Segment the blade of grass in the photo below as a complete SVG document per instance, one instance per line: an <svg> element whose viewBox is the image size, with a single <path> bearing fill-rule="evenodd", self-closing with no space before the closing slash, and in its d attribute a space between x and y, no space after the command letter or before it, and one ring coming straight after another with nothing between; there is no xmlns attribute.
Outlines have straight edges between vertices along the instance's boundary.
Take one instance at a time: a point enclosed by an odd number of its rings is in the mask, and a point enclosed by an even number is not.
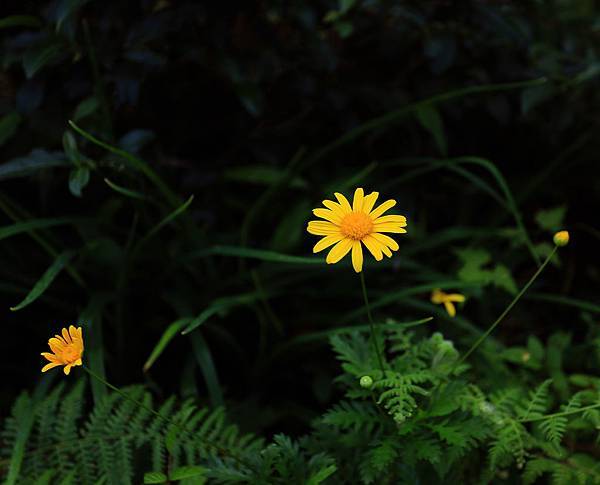
<svg viewBox="0 0 600 485"><path fill-rule="evenodd" d="M231 246L215 246L209 250L209 253L214 255L233 256L241 258L257 259L259 260L271 262L295 264L323 264L323 259L321 258L303 257L283 254L272 251Z"/></svg>
<svg viewBox="0 0 600 485"><path fill-rule="evenodd" d="M68 124L78 133L91 142L125 159L136 169L144 174L158 189L166 198L170 205L177 207L181 205L181 200L168 186L161 178L148 164L131 154L121 149L117 148L102 141L92 135L81 128L70 119Z"/></svg>
<svg viewBox="0 0 600 485"><path fill-rule="evenodd" d="M144 364L143 369L144 373L148 371L160 356L170 342L184 326L190 322L191 318L182 318L170 324L165 330L157 343L153 349L150 355Z"/></svg>
<svg viewBox="0 0 600 485"><path fill-rule="evenodd" d="M29 233L34 230L52 227L54 226L75 224L82 219L63 217L61 218L35 219L16 223L8 226L0 227L0 240L4 239L23 233Z"/></svg>
<svg viewBox="0 0 600 485"><path fill-rule="evenodd" d="M133 251L133 252L137 252L138 249L150 239L165 226L175 219L187 209L192 202L194 198L192 194L187 201L178 207L164 218L149 231L144 237L140 239Z"/></svg>
<svg viewBox="0 0 600 485"><path fill-rule="evenodd" d="M145 200L143 201L149 200L147 196L136 191L122 187L109 180L108 178L104 178L105 183L112 189L117 192L124 196L140 200Z"/></svg>
<svg viewBox="0 0 600 485"><path fill-rule="evenodd" d="M213 407L218 407L224 405L223 395L210 349L206 341L200 332L196 332L191 337L192 346L196 360L202 372L208 391L209 396Z"/></svg>
<svg viewBox="0 0 600 485"><path fill-rule="evenodd" d="M10 308L11 311L18 311L32 303L44 293L68 262L74 256L75 252L71 251L66 251L58 256L51 265L35 284L26 297L18 304Z"/></svg>
<svg viewBox="0 0 600 485"><path fill-rule="evenodd" d="M524 298L536 301L542 301L575 307L581 310L596 313L600 313L600 305L586 301L559 295L543 293L530 293Z"/></svg>

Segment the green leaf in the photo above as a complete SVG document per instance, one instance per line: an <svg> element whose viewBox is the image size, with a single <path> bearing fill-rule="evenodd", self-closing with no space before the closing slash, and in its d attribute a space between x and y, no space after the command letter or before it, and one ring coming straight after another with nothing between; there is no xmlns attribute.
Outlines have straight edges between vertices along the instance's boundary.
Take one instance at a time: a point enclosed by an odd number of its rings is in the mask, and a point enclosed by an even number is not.
<svg viewBox="0 0 600 485"><path fill-rule="evenodd" d="M192 319L190 318L182 318L170 324L165 331L153 349L149 357L143 367L144 372L147 372L162 353L166 347L175 336L181 329L185 325Z"/></svg>
<svg viewBox="0 0 600 485"><path fill-rule="evenodd" d="M557 91L555 87L551 85L544 85L527 88L521 93L521 111L524 116L532 110L546 101L556 95Z"/></svg>
<svg viewBox="0 0 600 485"><path fill-rule="evenodd" d="M67 130L64 132L62 140L63 148L68 160L70 160L74 165L79 166L81 160L81 156L79 152L75 138L71 132Z"/></svg>
<svg viewBox="0 0 600 485"><path fill-rule="evenodd" d="M20 470L23 460L27 443L34 421L34 404L28 393L22 393L16 401L13 407L13 413L17 422L17 435L15 439L11 456L8 462L9 466L5 484L10 485L16 484L20 474Z"/></svg>
<svg viewBox="0 0 600 485"><path fill-rule="evenodd" d="M73 120L78 121L87 117L94 113L98 109L99 105L99 101L96 97L92 96L85 99L80 102L76 108L73 115Z"/></svg>
<svg viewBox="0 0 600 485"><path fill-rule="evenodd" d="M447 143L444 130L443 121L437 109L434 104L430 103L431 104L424 104L416 108L415 113L417 118L422 126L431 133L440 152L443 156L447 156Z"/></svg>
<svg viewBox="0 0 600 485"><path fill-rule="evenodd" d="M86 167L81 166L71 170L69 178L69 189L72 194L77 197L81 197L82 195L81 191L88 183L90 179L90 170Z"/></svg>
<svg viewBox="0 0 600 485"><path fill-rule="evenodd" d="M322 468L316 473L310 476L307 481L305 485L317 485L324 481L330 476L335 473L337 469L336 465L332 465Z"/></svg>
<svg viewBox="0 0 600 485"><path fill-rule="evenodd" d="M59 44L52 44L41 48L31 49L27 51L23 58L23 66L27 78L30 79L41 69L47 64L52 62L59 58L63 49L63 47Z"/></svg>
<svg viewBox="0 0 600 485"><path fill-rule="evenodd" d="M146 472L144 475L143 483L146 484L155 484L166 483L168 480L168 478L164 473L160 472Z"/></svg>
<svg viewBox="0 0 600 485"><path fill-rule="evenodd" d="M139 192L131 190L132 189L127 189L118 185L106 178L104 178L105 183L111 188L117 192L128 197L141 200L148 200L148 198L143 194Z"/></svg>
<svg viewBox="0 0 600 485"><path fill-rule="evenodd" d="M150 239L165 226L175 219L187 209L194 199L194 195L191 195L188 200L169 214L156 225L139 241L138 246L139 247L146 243Z"/></svg>
<svg viewBox="0 0 600 485"><path fill-rule="evenodd" d="M7 141L14 136L20 123L22 119L21 115L15 111L8 114L4 116L0 119L0 145L3 145Z"/></svg>
<svg viewBox="0 0 600 485"><path fill-rule="evenodd" d="M64 154L61 152L49 152L39 149L33 149L30 154L22 157L15 158L5 163L0 165L0 180L21 177L35 173L40 170L48 168L71 165L64 159Z"/></svg>
<svg viewBox="0 0 600 485"><path fill-rule="evenodd" d="M12 15L0 19L0 29L4 28L15 27L41 27L42 23L38 18L32 16L26 15Z"/></svg>
<svg viewBox="0 0 600 485"><path fill-rule="evenodd" d="M545 210L541 210L537 212L535 216L535 220L539 227L545 230L554 232L563 229L564 218L566 213L566 207L563 205L557 207Z"/></svg>
<svg viewBox="0 0 600 485"><path fill-rule="evenodd" d="M77 219L64 217L64 218L35 219L16 223L8 226L0 227L0 240L25 232L30 232L39 229L47 228L58 225L75 224L79 221Z"/></svg>
<svg viewBox="0 0 600 485"><path fill-rule="evenodd" d="M74 251L66 251L59 255L34 286L24 300L14 307L10 307L10 311L17 311L27 306L41 296L68 262L74 255Z"/></svg>
<svg viewBox="0 0 600 485"><path fill-rule="evenodd" d="M241 257L241 258L258 259L264 261L295 264L324 264L323 258L304 257L288 255L266 250L229 246L215 246L210 251L211 254Z"/></svg>
<svg viewBox="0 0 600 485"><path fill-rule="evenodd" d="M199 466L184 466L174 469L169 475L169 480L182 480L187 478L198 477L204 477L206 472L206 468Z"/></svg>

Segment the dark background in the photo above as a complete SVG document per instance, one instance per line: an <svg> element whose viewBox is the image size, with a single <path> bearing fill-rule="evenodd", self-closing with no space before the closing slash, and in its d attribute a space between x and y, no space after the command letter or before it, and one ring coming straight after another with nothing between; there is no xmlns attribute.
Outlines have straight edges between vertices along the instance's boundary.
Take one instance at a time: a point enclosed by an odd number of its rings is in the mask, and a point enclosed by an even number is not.
<svg viewBox="0 0 600 485"><path fill-rule="evenodd" d="M573 242L561 255L561 268L551 267L537 289L598 303L599 179L598 92L600 18L595 1L434 1L302 1L224 2L112 1L2 1L1 16L29 16L1 25L0 115L0 194L2 226L34 218L79 217L84 220L35 233L57 251L78 250L73 265L86 284L80 286L63 270L41 298L21 311L11 312L54 260L30 234L1 239L2 358L0 364L3 380L0 408L5 412L19 392L37 385L47 338L67 324L77 322L94 297L109 301L95 316L102 316L103 340L90 337L109 380L119 385L145 381L159 398L175 393L220 403L219 395L207 391L206 379L216 379L228 405L256 432L298 432L334 398L337 366L325 342L283 348L298 336L339 326L344 316L361 305L360 285L347 265L279 265L209 253L215 245L248 247L307 257L316 241L304 231L312 209L338 189L349 195L357 184L398 200L397 210L409 219L409 234L401 243L400 255L387 265L366 264L366 278L374 299L388 291L454 276L460 268L455 249L484 246L521 286L536 268L509 212L470 178L443 167L453 157L476 156L490 160L506 179L534 244L551 241L551 230L536 223L537 212L563 206ZM597 338L578 323L576 310L527 299L501 330L498 339L516 346L531 332L542 339L559 328L573 333L574 342ZM121 158L94 145L68 127L69 118L100 139L137 155L152 167L183 201L193 194L193 204L133 255L128 239L138 240L175 208L151 182ZM219 299L250 292L263 295L252 302L223 308L190 337L176 337L147 374L141 368L167 326L181 316L196 316ZM511 296L494 286L473 296L463 315L467 322L483 329L505 307ZM434 326L466 346L471 337L441 313ZM417 309L399 304L386 314L402 321L434 314L435 308ZM468 166L470 173L502 195L497 179L480 166ZM129 198L111 189L103 179L148 196L150 202ZM411 106L393 121L365 122ZM416 107L412 103L451 93L448 99ZM445 243L435 237L454 229L458 232ZM55 370L44 379L65 378ZM414 296L428 305L428 293Z"/></svg>

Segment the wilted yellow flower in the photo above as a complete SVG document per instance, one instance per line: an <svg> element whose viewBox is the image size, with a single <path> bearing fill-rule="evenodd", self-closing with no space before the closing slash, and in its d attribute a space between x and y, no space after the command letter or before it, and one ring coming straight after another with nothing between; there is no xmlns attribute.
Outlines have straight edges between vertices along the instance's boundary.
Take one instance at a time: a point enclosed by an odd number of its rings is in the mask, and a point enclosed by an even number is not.
<svg viewBox="0 0 600 485"><path fill-rule="evenodd" d="M382 233L406 233L406 217L398 215L382 215L396 204L396 200L388 200L377 207L373 209L379 193L374 191L365 197L362 187L355 190L352 206L341 192L334 194L338 202L324 199L323 204L326 208L313 209L313 213L326 221L310 221L307 228L308 232L313 235L324 236L313 248L314 254L335 244L325 259L328 264L337 263L352 249L352 262L354 269L357 273L362 270L363 256L361 243L365 245L377 261L383 260L383 254L391 258L392 252L399 249L398 244L390 237Z"/></svg>
<svg viewBox="0 0 600 485"><path fill-rule="evenodd" d="M57 366L64 365L64 373L68 375L72 366L82 366L82 356L84 349L82 334L82 328L71 325L67 331L66 327L62 329L62 336L58 335L49 339L48 344L53 353L44 352L40 354L51 362L42 368L42 373Z"/></svg>
<svg viewBox="0 0 600 485"><path fill-rule="evenodd" d="M562 247L567 245L569 241L569 235L568 231L560 231L556 233L555 233L553 237L553 241L556 246Z"/></svg>
<svg viewBox="0 0 600 485"><path fill-rule="evenodd" d="M443 304L446 310L451 317L454 317L456 314L456 309L453 303L461 303L465 301L465 296L461 294L456 293L448 294L444 292L439 289L435 289L431 295L431 302L435 304Z"/></svg>

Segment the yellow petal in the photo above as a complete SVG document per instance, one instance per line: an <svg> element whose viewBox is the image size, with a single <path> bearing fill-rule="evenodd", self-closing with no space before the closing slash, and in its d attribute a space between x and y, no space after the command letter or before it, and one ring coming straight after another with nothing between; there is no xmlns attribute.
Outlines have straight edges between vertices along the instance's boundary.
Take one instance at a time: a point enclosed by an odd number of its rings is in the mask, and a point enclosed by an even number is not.
<svg viewBox="0 0 600 485"><path fill-rule="evenodd" d="M55 337L49 339L48 344L53 353L58 354L60 354L63 349L64 349L66 345L62 340Z"/></svg>
<svg viewBox="0 0 600 485"><path fill-rule="evenodd" d="M334 224L330 222L322 221L310 221L307 226L307 230L310 234L317 235L328 235L340 233L339 227Z"/></svg>
<svg viewBox="0 0 600 485"><path fill-rule="evenodd" d="M56 362L52 362L47 364L41 369L41 372L45 372L53 368L62 365Z"/></svg>
<svg viewBox="0 0 600 485"><path fill-rule="evenodd" d="M316 243L313 249L313 253L317 253L321 251L342 240L345 237L341 234L332 235L326 236Z"/></svg>
<svg viewBox="0 0 600 485"><path fill-rule="evenodd" d="M372 192L372 193L364 197L363 205L362 210L364 213L369 214L373 207L378 197L379 193L377 192Z"/></svg>
<svg viewBox="0 0 600 485"><path fill-rule="evenodd" d="M464 295L460 294L448 294L446 298L448 299L448 301L461 303L465 301L466 299L466 297Z"/></svg>
<svg viewBox="0 0 600 485"><path fill-rule="evenodd" d="M362 241L373 256L377 261L381 261L383 259L383 255L381 249L381 244L374 238L370 235L367 235Z"/></svg>
<svg viewBox="0 0 600 485"><path fill-rule="evenodd" d="M444 301L444 305L450 317L454 317L456 315L456 311L454 306L453 303L452 303L448 301Z"/></svg>
<svg viewBox="0 0 600 485"><path fill-rule="evenodd" d="M364 198L364 190L361 188L357 188L355 191L353 200L353 204L352 208L353 212L358 212L362 211L363 204Z"/></svg>
<svg viewBox="0 0 600 485"><path fill-rule="evenodd" d="M63 338L67 344L73 343L72 342L72 340L67 329L65 328L62 329L62 334Z"/></svg>
<svg viewBox="0 0 600 485"><path fill-rule="evenodd" d="M400 233L406 233L407 231L399 226L400 225L389 223L385 223L383 224L374 224L373 229L373 231L377 232Z"/></svg>
<svg viewBox="0 0 600 485"><path fill-rule="evenodd" d="M338 224L341 222L342 217L330 210L321 208L317 208L319 209L313 209L313 213L318 217L325 219L333 223Z"/></svg>
<svg viewBox="0 0 600 485"><path fill-rule="evenodd" d="M76 330L80 340L83 341L82 334L82 327L77 327Z"/></svg>
<svg viewBox="0 0 600 485"><path fill-rule="evenodd" d="M66 366L65 364L64 370L63 368L65 375L69 375L72 365L73 364L67 364Z"/></svg>
<svg viewBox="0 0 600 485"><path fill-rule="evenodd" d="M40 354L49 361L52 362L58 362L58 357L54 354L46 352L44 352Z"/></svg>
<svg viewBox="0 0 600 485"><path fill-rule="evenodd" d="M80 358L76 360L73 364L75 366L82 366L82 359Z"/></svg>
<svg viewBox="0 0 600 485"><path fill-rule="evenodd" d="M354 269L357 273L361 272L363 263L363 256L361 242L357 240L353 241L352 248L352 264Z"/></svg>
<svg viewBox="0 0 600 485"><path fill-rule="evenodd" d="M336 192L334 194L340 204L345 213L353 212L349 202L343 194Z"/></svg>
<svg viewBox="0 0 600 485"><path fill-rule="evenodd" d="M321 203L326 207L337 215L341 218L342 218L350 212L351 211L345 211L343 207L339 204L330 200L325 200Z"/></svg>
<svg viewBox="0 0 600 485"><path fill-rule="evenodd" d="M399 249L399 246L395 240L385 234L373 233L370 235L379 242L384 245L395 251Z"/></svg>
<svg viewBox="0 0 600 485"><path fill-rule="evenodd" d="M379 217L385 212L396 205L396 201L394 200L387 200L387 201L378 206L375 210L373 210L370 214L373 219L375 219Z"/></svg>
<svg viewBox="0 0 600 485"><path fill-rule="evenodd" d="M330 251L327 256L326 261L329 264L333 264L339 261L349 252L352 247L353 239L345 238L336 244Z"/></svg>
<svg viewBox="0 0 600 485"><path fill-rule="evenodd" d="M381 249L384 255L388 256L386 257L390 257L392 256L392 252L391 251L387 246L383 245L381 245Z"/></svg>
<svg viewBox="0 0 600 485"><path fill-rule="evenodd" d="M76 327L72 325L70 326L69 327L69 334L72 340L74 341L81 338L80 333Z"/></svg>
<svg viewBox="0 0 600 485"><path fill-rule="evenodd" d="M379 217L373 221L374 224L387 223L391 223L398 224L402 227L406 227L406 218L405 216L397 215L385 215L387 216L383 216Z"/></svg>
<svg viewBox="0 0 600 485"><path fill-rule="evenodd" d="M444 301L445 297L445 293L444 293L439 289L434 289L431 295L431 302L435 304L440 304Z"/></svg>

